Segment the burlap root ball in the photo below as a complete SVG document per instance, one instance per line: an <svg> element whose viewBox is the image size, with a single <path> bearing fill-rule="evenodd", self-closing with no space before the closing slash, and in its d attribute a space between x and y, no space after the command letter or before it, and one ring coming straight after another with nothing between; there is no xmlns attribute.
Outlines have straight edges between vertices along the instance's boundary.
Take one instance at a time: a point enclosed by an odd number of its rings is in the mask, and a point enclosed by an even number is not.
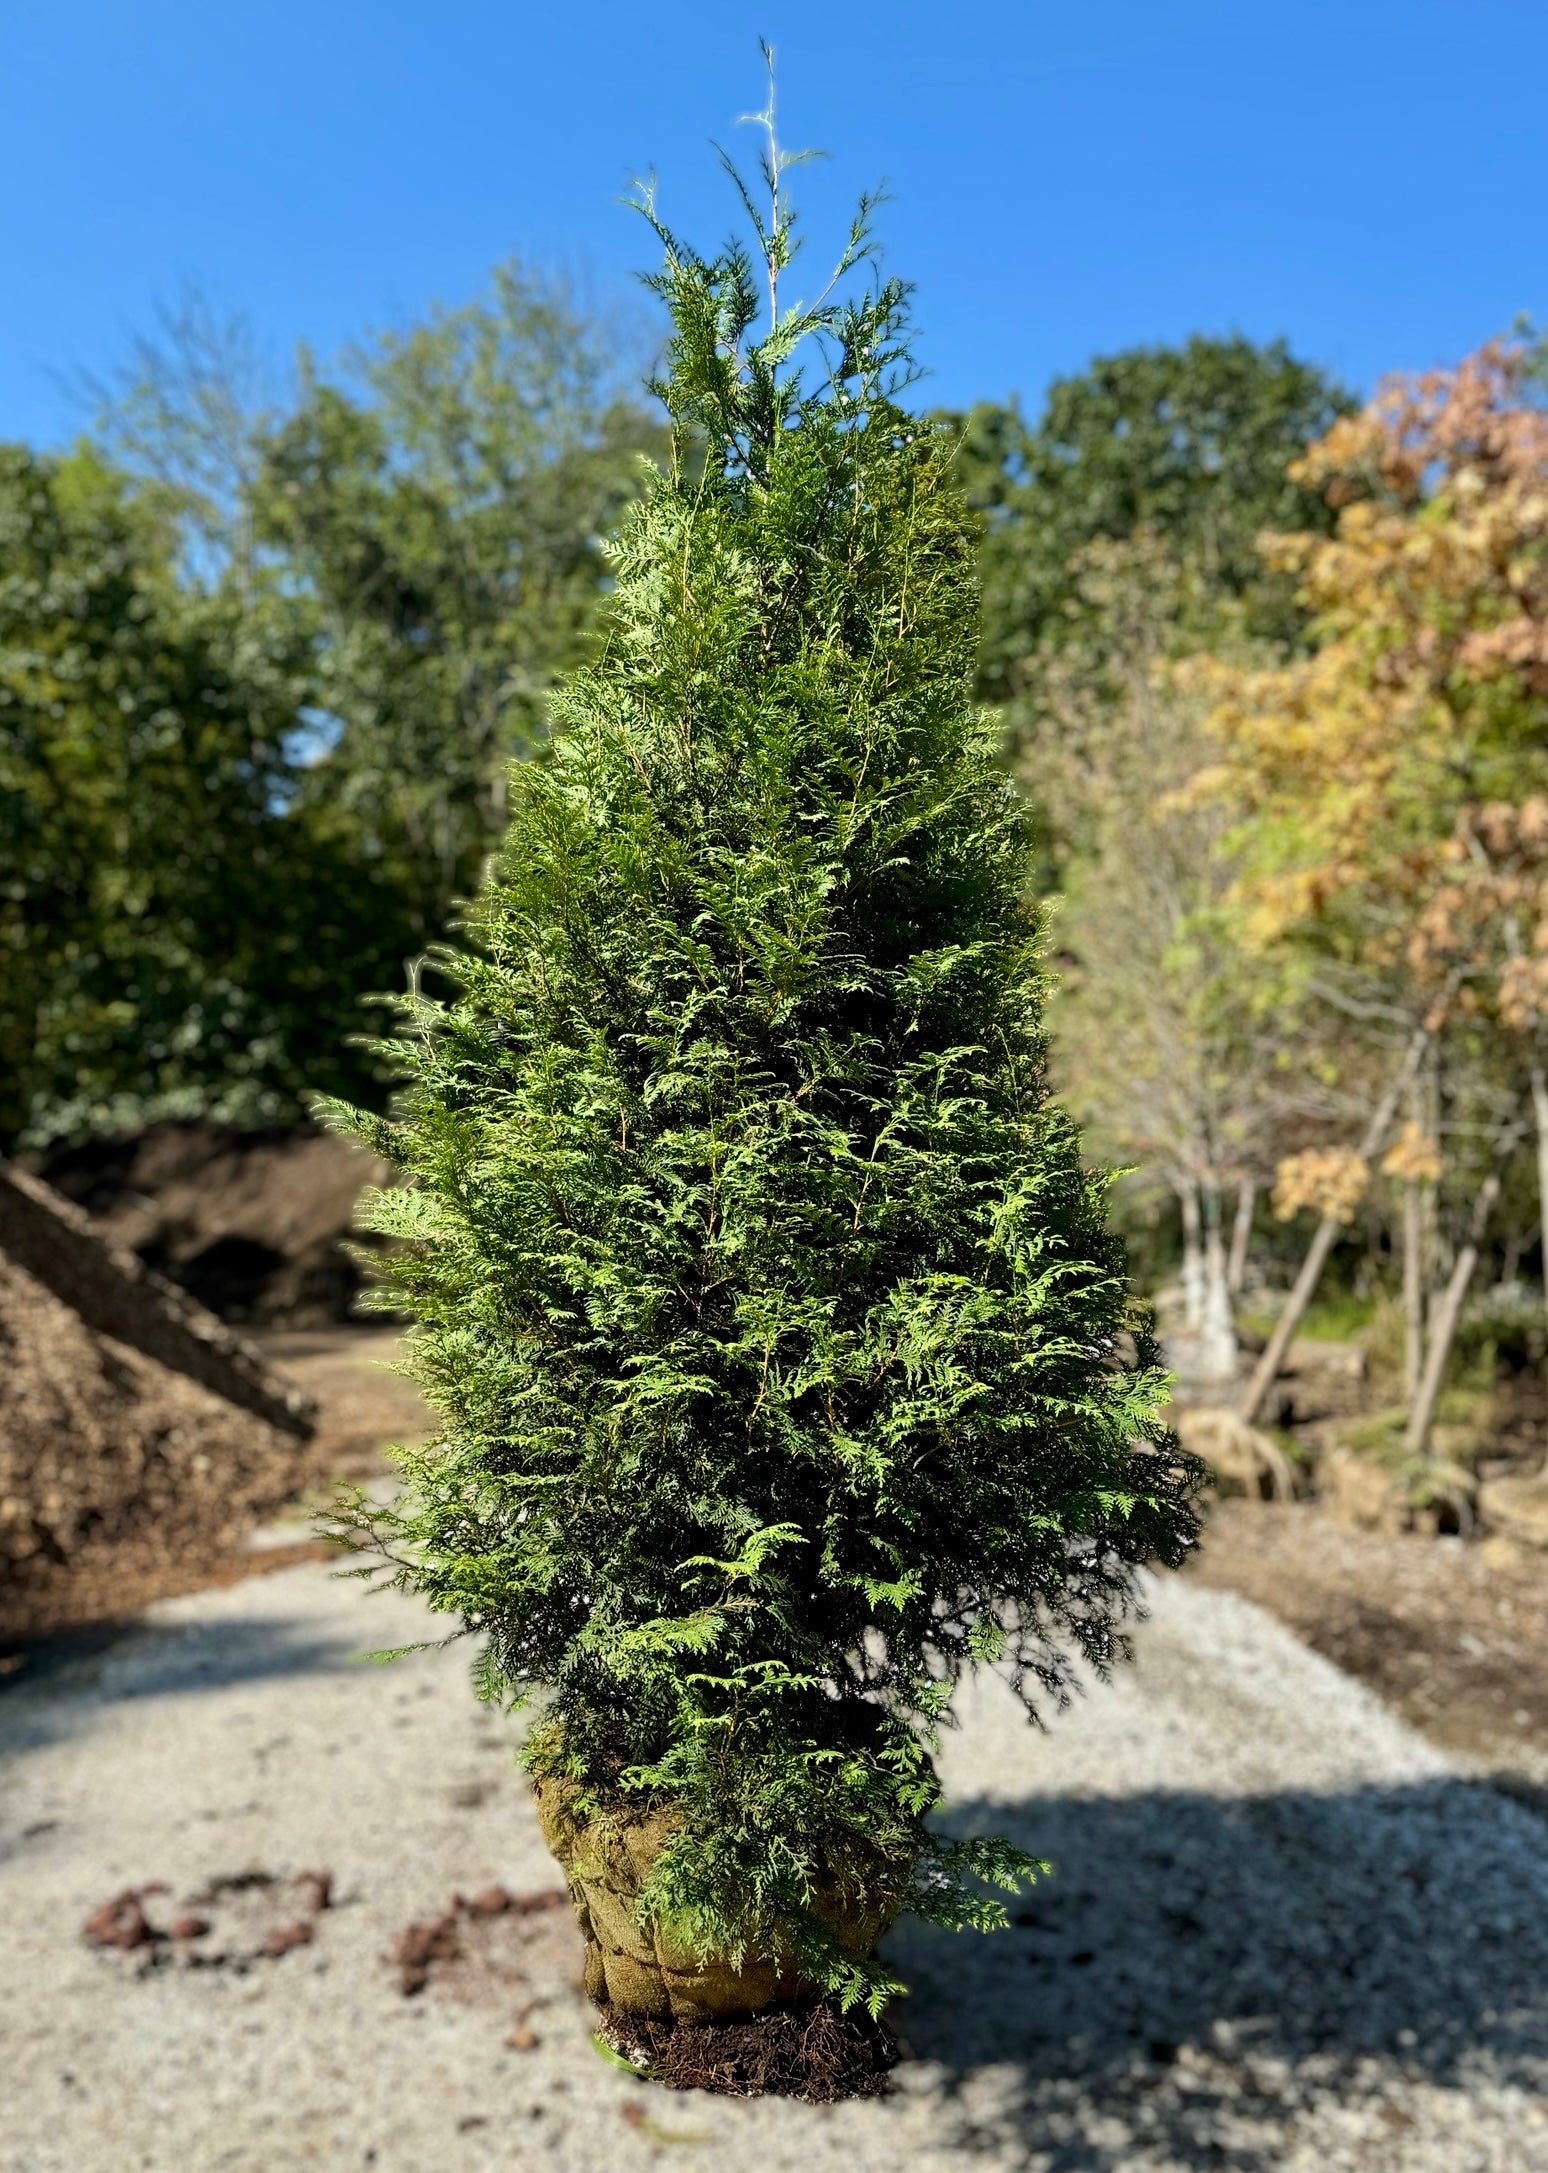
<svg viewBox="0 0 1548 2173"><path fill-rule="evenodd" d="M534 1784L538 1815L548 1845L562 1867L586 1946L585 1990L591 1999L649 2019L700 2022L753 2016L775 2005L818 1998L822 1989L799 1970L789 1956L744 1956L740 1963L698 1959L659 1927L641 1923L638 1906L641 1889L677 1824L670 1808L642 1811L629 1806L612 1807L604 1818L583 1822L573 1813L578 1790L565 1780L543 1779ZM855 1959L866 1958L897 1913L895 1908L861 1911L851 1903L818 1894L812 1911Z"/></svg>

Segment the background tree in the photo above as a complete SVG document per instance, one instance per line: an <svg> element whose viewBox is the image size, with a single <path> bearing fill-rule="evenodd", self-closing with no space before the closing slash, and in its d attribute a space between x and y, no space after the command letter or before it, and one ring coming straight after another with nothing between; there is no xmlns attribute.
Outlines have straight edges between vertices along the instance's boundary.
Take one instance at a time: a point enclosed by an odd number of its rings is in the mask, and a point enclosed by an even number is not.
<svg viewBox="0 0 1548 2173"><path fill-rule="evenodd" d="M1093 540L1122 541L1144 531L1158 540L1186 576L1184 623L1197 646L1213 632L1212 612L1222 598L1240 609L1249 637L1292 640L1302 624L1291 581L1264 566L1255 546L1260 531L1325 529L1331 518L1315 491L1288 477L1287 468L1355 401L1325 373L1291 355L1284 343L1195 336L1181 346L1136 348L1094 360L1084 373L1053 381L1038 421L1029 427L1016 409L981 404L956 420L961 433L960 472L968 500L985 519L983 685L989 699L1005 702L1027 694L1028 660L1061 637L1080 611L1077 556Z"/></svg>
<svg viewBox="0 0 1548 2173"><path fill-rule="evenodd" d="M660 438L624 389L617 331L585 319L557 288L510 264L497 268L487 296L350 351L330 374L303 357L300 396L292 412L260 433L252 503L258 540L278 557L309 607L315 639L316 702L332 741L320 774L401 863L424 941L442 932L450 900L469 891L503 818L507 764L534 751L545 731L547 693L558 673L580 659L605 578L602 544L637 485L639 455Z"/></svg>
<svg viewBox="0 0 1548 2173"><path fill-rule="evenodd" d="M5 984L0 1139L36 1143L170 1114L299 1119L307 1085L368 1094L373 1073L350 1039L371 1022L364 999L403 985L405 970L448 925L498 830L506 763L540 743L552 676L582 653L608 577L599 540L637 484L637 451L654 433L618 390L617 360L628 344L515 266L502 268L487 297L357 350L333 373L307 364L290 394L264 371L244 328L190 295L95 396L103 406L97 446L60 460L12 448L0 455L0 936Z"/></svg>
<svg viewBox="0 0 1548 2173"><path fill-rule="evenodd" d="M1063 961L1062 989L1053 1014L1058 1081L1103 1154L1135 1167L1130 1197L1171 1193L1182 1242L1182 1315L1169 1342L1174 1361L1201 1378L1230 1378L1237 1362L1233 1303L1242 1285L1256 1204L1288 1142L1330 1115L1324 1065L1308 1044L1309 1019L1297 975L1285 960L1252 954L1243 946L1234 894L1239 869L1224 808L1191 789L1218 751L1205 728L1206 702L1168 668L1167 645L1178 622L1182 572L1155 537L1142 533L1125 543L1087 545L1075 567L1080 620L1045 668L1049 740L1022 767L1054 824L1080 848L1070 854L1057 928ZM1242 653L1264 652L1237 633Z"/></svg>
<svg viewBox="0 0 1548 2173"><path fill-rule="evenodd" d="M1308 1071L1292 1092L1285 1048L1305 1027L1288 980L1270 988L1260 962L1242 958L1227 898L1235 872L1221 812L1183 806L1176 795L1213 758L1198 694L1168 684L1167 664L1201 646L1270 664L1304 625L1290 577L1266 568L1255 543L1266 521L1332 522L1316 493L1288 479L1286 467L1349 401L1334 384L1276 344L1197 339L1180 348L1130 350L1056 384L1033 429L1012 410L979 408L960 420L959 472L986 521L983 684L1002 704L1010 753L1042 826L1045 883L1069 896L1058 926L1070 996L1059 1012L1062 1078L1108 1150L1143 1167L1126 1197L1171 1190L1182 1240L1186 1332L1209 1341L1189 1362L1224 1372L1233 1346L1231 1287L1242 1282L1258 1192L1283 1147L1282 1127L1319 1093Z"/></svg>
<svg viewBox="0 0 1548 2173"><path fill-rule="evenodd" d="M1480 804L1519 807L1541 795L1548 773L1548 425L1533 396L1521 351L1491 345L1453 370L1391 383L1360 416L1339 421L1300 467L1337 510L1336 533L1282 538L1270 555L1299 578L1314 620L1312 653L1263 671L1223 665L1211 670L1223 757L1215 782L1242 813L1243 886L1262 942L1292 941L1316 960L1320 985L1352 1024L1392 1048L1390 1077L1356 1153L1368 1165L1425 1065L1444 1064L1456 1109L1454 1179L1463 1221L1458 1258L1477 1248L1476 1209L1496 1197L1515 1127L1508 1084L1503 1107L1491 1072L1501 1052L1476 1032L1466 947L1436 978L1437 915ZM1328 1213L1247 1396L1260 1401L1337 1232ZM1409 1445L1419 1452L1466 1284L1440 1292Z"/></svg>
<svg viewBox="0 0 1548 2173"><path fill-rule="evenodd" d="M295 1110L304 1088L322 1079L364 1089L371 1066L343 1037L359 1022L357 992L397 978L408 933L396 890L324 805L301 802L293 689L303 662L284 619L241 608L229 594L191 592L179 575L179 540L169 507L86 449L58 460L0 447L0 872L0 1145L207 1109L249 1120Z"/></svg>
<svg viewBox="0 0 1548 2173"><path fill-rule="evenodd" d="M70 382L82 409L91 419L91 438L116 467L157 487L159 498L176 513L189 566L210 578L230 570L243 583L256 560L252 497L261 462L261 432L283 412L289 390L242 315L219 310L203 290L190 282L173 305L158 305L151 329L133 336L124 360L106 375L80 371Z"/></svg>

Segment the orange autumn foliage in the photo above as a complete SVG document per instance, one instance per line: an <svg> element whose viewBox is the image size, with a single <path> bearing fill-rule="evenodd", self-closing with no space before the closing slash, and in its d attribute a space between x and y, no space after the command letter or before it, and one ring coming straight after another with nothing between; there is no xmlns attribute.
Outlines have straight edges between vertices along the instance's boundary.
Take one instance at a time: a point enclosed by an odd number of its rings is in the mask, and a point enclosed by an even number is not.
<svg viewBox="0 0 1548 2173"><path fill-rule="evenodd" d="M1312 654L1263 671L1210 660L1188 668L1208 687L1221 756L1201 788L1227 797L1242 814L1247 857L1240 893L1257 938L1270 940L1302 924L1353 919L1367 945L1433 909L1455 864L1458 825L1478 802L1520 806L1548 786L1548 417L1530 398L1522 349L1494 342L1453 369L1390 382L1360 415L1340 420L1291 472L1321 487L1340 509L1335 534L1263 538L1270 562L1296 570L1314 617Z"/></svg>
<svg viewBox="0 0 1548 2173"><path fill-rule="evenodd" d="M1467 1010L1493 1009L1501 1024L1514 1032L1541 1033L1548 1024L1548 795L1533 794L1519 804L1493 802L1464 810L1443 850L1440 879L1417 918L1408 943L1409 963L1417 981L1436 988L1449 978Z"/></svg>

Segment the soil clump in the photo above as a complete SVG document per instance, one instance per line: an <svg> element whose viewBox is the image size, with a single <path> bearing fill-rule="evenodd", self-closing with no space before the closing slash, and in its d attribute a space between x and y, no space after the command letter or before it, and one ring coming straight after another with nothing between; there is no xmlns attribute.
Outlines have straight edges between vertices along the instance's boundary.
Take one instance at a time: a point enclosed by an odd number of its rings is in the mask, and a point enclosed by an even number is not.
<svg viewBox="0 0 1548 2173"><path fill-rule="evenodd" d="M834 2001L826 2001L771 2009L747 2019L697 2023L648 2018L605 2003L598 2006L601 2038L646 2079L669 2088L743 2097L788 2096L819 2104L883 2095L901 2052L889 2026L860 2007L844 2013Z"/></svg>
<svg viewBox="0 0 1548 2173"><path fill-rule="evenodd" d="M135 1955L135 1974L172 1966L193 1969L222 1969L241 1976L259 1962L274 1960L314 1942L319 1918L333 1906L333 1878L328 1871L311 1870L289 1877L253 1869L215 1877L180 1903L159 1902L151 1911L146 1904L169 1894L167 1883L158 1881L124 1889L93 1909L82 1926L82 1938L93 1948Z"/></svg>
<svg viewBox="0 0 1548 2173"><path fill-rule="evenodd" d="M409 1924L395 1937L389 1958L399 1975L399 1987L406 1998L418 1995L433 1983L456 1982L460 1964L498 1974L502 1953L508 1965L528 1947L531 1920L565 1908L569 1897L561 1887L513 1892L497 1884L469 1896L458 1893L437 1917ZM526 1973L517 1966L513 1974L520 1978Z"/></svg>

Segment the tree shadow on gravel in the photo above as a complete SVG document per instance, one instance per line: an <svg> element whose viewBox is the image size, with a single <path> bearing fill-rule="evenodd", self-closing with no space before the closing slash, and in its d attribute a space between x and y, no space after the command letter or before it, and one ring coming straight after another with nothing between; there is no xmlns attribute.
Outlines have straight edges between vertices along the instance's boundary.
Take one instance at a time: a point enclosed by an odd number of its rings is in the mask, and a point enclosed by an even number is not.
<svg viewBox="0 0 1548 2173"><path fill-rule="evenodd" d="M1366 2117L1389 2146L1412 2118L1401 2102L1409 2084L1514 2085L1540 2096L1548 2090L1548 1828L1535 1810L1484 1783L1444 1779L1325 1795L1299 1791L1231 1800L1188 1791L961 1805L948 1821L954 1832L1002 1831L1053 1862L1054 1874L1013 1910L1013 1929L983 1940L943 1935L910 1920L887 1943L914 1995L894 2013L913 2057L941 2064L957 2146L989 2152L1018 2147L1046 2173L1100 2173L1165 2165L1269 2173L1308 2114L1331 2102Z"/></svg>
<svg viewBox="0 0 1548 2173"><path fill-rule="evenodd" d="M106 1625L38 1643L27 1650L28 1667L0 1681L0 1755L36 1748L87 1729L106 1706L147 1698L206 1694L265 1680L347 1670L359 1666L365 1650L358 1626L351 1634L277 1614L171 1626L138 1622Z"/></svg>

